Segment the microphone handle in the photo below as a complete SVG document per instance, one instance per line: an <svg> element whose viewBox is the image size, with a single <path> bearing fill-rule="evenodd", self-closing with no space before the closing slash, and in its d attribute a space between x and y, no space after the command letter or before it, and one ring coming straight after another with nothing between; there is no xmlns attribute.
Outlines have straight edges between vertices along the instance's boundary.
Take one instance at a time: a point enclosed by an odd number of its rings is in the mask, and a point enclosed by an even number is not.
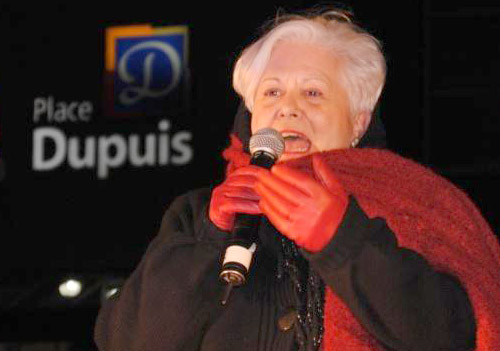
<svg viewBox="0 0 500 351"><path fill-rule="evenodd" d="M233 286L239 286L244 284L249 271L252 259L257 246L258 236L258 230L260 225L261 215L257 215L238 213L235 218L235 223L228 242L219 278L228 284L221 302L225 305ZM275 157L264 151L258 151L252 155L251 164L268 169L272 167L275 162Z"/></svg>
<svg viewBox="0 0 500 351"><path fill-rule="evenodd" d="M239 245L248 249L258 240L258 234L257 234L261 219L261 215L257 215L241 213L237 213L235 217L234 227L231 233L228 246L235 245ZM251 157L250 164L269 169L275 164L275 158L271 155L263 151L257 151Z"/></svg>
<svg viewBox="0 0 500 351"><path fill-rule="evenodd" d="M231 245L239 245L248 249L251 245L257 241L258 234L257 233L261 218L261 215L255 215L240 213L238 213L235 218L235 221L230 240Z"/></svg>

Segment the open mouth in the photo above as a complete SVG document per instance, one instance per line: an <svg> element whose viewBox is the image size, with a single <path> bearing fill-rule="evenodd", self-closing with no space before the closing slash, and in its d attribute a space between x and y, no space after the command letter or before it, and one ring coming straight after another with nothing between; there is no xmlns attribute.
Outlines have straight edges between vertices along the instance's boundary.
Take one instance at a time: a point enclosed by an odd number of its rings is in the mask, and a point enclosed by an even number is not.
<svg viewBox="0 0 500 351"><path fill-rule="evenodd" d="M303 153L309 151L311 144L310 140L303 134L301 133L289 131L282 131L281 134L284 139L285 143L285 153Z"/></svg>

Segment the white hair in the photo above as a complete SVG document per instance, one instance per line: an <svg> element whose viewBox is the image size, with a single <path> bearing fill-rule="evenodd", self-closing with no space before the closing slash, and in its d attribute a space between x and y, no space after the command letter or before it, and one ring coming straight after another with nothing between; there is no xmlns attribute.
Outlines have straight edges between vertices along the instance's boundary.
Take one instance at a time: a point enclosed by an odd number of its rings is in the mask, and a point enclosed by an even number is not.
<svg viewBox="0 0 500 351"><path fill-rule="evenodd" d="M273 49L278 42L287 41L311 43L331 50L332 56L341 62L339 76L342 84L348 96L351 115L354 116L361 112L372 112L379 98L385 81L386 65L379 41L371 35L353 23L344 14L337 11L330 11L317 16L289 16L278 23L262 37L244 49L237 61L233 73L233 86L235 90L243 99L248 109L252 111L256 90L262 75L269 61Z"/></svg>

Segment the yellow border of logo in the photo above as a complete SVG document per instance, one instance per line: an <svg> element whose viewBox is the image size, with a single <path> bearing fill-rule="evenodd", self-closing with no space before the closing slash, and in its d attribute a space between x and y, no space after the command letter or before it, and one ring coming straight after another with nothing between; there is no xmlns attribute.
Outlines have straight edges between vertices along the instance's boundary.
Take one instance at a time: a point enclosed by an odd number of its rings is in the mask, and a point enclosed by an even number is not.
<svg viewBox="0 0 500 351"><path fill-rule="evenodd" d="M116 41L118 38L131 37L139 37L170 34L184 34L185 40L184 44L185 52L184 62L187 62L187 56L188 52L187 48L188 34L188 26L183 25L160 27L154 27L149 24L141 24L137 25L117 26L107 28L105 32L105 70L109 72L114 72L116 67Z"/></svg>

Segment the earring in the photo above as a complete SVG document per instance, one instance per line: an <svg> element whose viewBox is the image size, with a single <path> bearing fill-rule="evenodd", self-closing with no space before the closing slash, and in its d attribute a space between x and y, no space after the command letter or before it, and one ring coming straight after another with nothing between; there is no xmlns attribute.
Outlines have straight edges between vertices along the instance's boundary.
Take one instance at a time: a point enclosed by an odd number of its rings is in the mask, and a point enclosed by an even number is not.
<svg viewBox="0 0 500 351"><path fill-rule="evenodd" d="M358 144L359 140L359 139L357 136L351 143L351 147L353 147L353 148Z"/></svg>

